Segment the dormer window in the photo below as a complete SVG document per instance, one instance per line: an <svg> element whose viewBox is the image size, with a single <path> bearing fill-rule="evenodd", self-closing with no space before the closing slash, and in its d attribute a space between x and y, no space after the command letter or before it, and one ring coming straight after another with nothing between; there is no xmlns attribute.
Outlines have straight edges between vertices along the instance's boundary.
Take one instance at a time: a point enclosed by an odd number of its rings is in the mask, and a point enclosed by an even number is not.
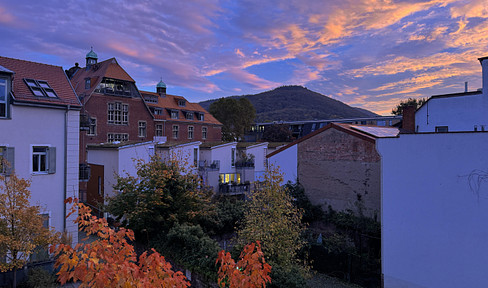
<svg viewBox="0 0 488 288"><path fill-rule="evenodd" d="M204 121L204 113L199 112L201 113L196 113L197 120L202 121Z"/></svg>
<svg viewBox="0 0 488 288"><path fill-rule="evenodd" d="M160 108L155 108L154 111L154 115L162 115L162 109Z"/></svg>
<svg viewBox="0 0 488 288"><path fill-rule="evenodd" d="M186 101L181 99L179 100L178 101L178 105L182 107L185 107L186 105Z"/></svg>
<svg viewBox="0 0 488 288"><path fill-rule="evenodd" d="M89 78L85 78L85 89L90 89L91 85L91 79Z"/></svg>
<svg viewBox="0 0 488 288"><path fill-rule="evenodd" d="M178 116L178 111L176 110L171 110L171 117L172 119L176 119L180 118Z"/></svg>
<svg viewBox="0 0 488 288"><path fill-rule="evenodd" d="M186 112L186 119L189 120L193 120L193 112Z"/></svg>
<svg viewBox="0 0 488 288"><path fill-rule="evenodd" d="M40 97L44 97L57 98L57 96L53 88L49 85L47 81L30 79L25 79L24 77L24 81L34 95Z"/></svg>

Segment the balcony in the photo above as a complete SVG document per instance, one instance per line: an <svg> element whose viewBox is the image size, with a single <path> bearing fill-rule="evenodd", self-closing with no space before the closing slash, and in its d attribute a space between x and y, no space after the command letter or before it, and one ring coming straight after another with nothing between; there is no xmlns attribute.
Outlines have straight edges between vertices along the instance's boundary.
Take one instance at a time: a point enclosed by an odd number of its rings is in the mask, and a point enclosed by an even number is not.
<svg viewBox="0 0 488 288"><path fill-rule="evenodd" d="M250 184L236 184L222 183L220 184L219 185L219 193L225 195L235 195L246 194L250 192Z"/></svg>
<svg viewBox="0 0 488 288"><path fill-rule="evenodd" d="M251 168L255 167L254 162L255 161L238 161L235 163L235 167L240 168L245 168L243 167Z"/></svg>
<svg viewBox="0 0 488 288"><path fill-rule="evenodd" d="M200 160L198 164L199 170L219 170L220 168L220 162L219 160L215 160L211 163L210 164L205 160Z"/></svg>

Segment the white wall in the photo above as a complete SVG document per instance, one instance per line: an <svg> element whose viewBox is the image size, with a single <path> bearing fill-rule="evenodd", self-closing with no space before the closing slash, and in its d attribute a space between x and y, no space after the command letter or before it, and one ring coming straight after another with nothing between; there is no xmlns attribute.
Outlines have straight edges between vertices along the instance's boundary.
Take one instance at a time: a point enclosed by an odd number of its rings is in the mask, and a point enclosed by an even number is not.
<svg viewBox="0 0 488 288"><path fill-rule="evenodd" d="M211 163L216 160L220 161L220 168L219 173L234 173L236 172L235 167L231 165L231 154L232 148L236 149L236 147L237 143L235 142L231 142L233 143L216 146L211 148L211 161L207 163ZM235 155L235 161L237 161L237 155Z"/></svg>
<svg viewBox="0 0 488 288"><path fill-rule="evenodd" d="M488 231L486 223L488 219L488 182L481 180L479 188L475 185L478 179L477 175L488 175L488 157L486 146L488 142L488 133L448 133L444 134L423 134L402 135L398 138L377 139L377 148L382 158L382 266L386 287L486 287L488 280L486 265L488 257Z"/></svg>
<svg viewBox="0 0 488 288"><path fill-rule="evenodd" d="M478 125L478 131L481 131L481 125L485 125L485 130L488 130L488 115L486 112L488 107L486 107L482 94L477 94L477 95L450 97L432 98L416 112L415 120L418 127L418 132L435 132L435 126L448 126L449 131L474 131L474 125Z"/></svg>
<svg viewBox="0 0 488 288"><path fill-rule="evenodd" d="M87 162L90 164L104 165L104 194L105 198L115 196L115 191L114 193L113 187L116 183L116 177L119 173L119 162L118 151L115 149L87 149Z"/></svg>
<svg viewBox="0 0 488 288"><path fill-rule="evenodd" d="M254 160L254 181L256 181L263 177L266 170L265 161L266 163L266 153L268 144L269 143L266 142L251 146L248 147L244 150L246 154L250 154L254 155L255 159Z"/></svg>
<svg viewBox="0 0 488 288"><path fill-rule="evenodd" d="M41 212L50 214L50 225L54 227L56 231L62 232L65 224L64 207L65 188L68 196L78 196L78 159L79 111L68 111L67 123L65 119L65 110L34 107L27 107L11 105L12 119L8 120L0 120L0 146L15 147L15 172L19 177L31 180L31 205L41 205ZM32 174L32 146L47 146L56 148L56 174ZM69 219L66 225L68 232L72 233L74 243L77 243L77 228ZM67 126L67 148L66 153L68 164L66 168L67 181L65 187L65 122Z"/></svg>
<svg viewBox="0 0 488 288"><path fill-rule="evenodd" d="M268 158L269 165L273 165L279 167L280 170L283 176L284 180L283 185L289 181L295 183L297 179L297 156L298 158L297 150L298 146L296 144Z"/></svg>

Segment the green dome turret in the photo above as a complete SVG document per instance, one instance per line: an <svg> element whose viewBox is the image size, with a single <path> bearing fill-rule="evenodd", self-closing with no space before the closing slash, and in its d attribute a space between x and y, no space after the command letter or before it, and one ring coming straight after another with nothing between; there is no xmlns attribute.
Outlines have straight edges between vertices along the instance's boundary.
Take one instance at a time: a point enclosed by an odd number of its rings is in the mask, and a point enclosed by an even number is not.
<svg viewBox="0 0 488 288"><path fill-rule="evenodd" d="M156 87L159 88L166 88L166 84L161 80L157 85Z"/></svg>
<svg viewBox="0 0 488 288"><path fill-rule="evenodd" d="M162 80L162 78L158 84L157 83L156 89L158 94L163 97L166 95L166 85Z"/></svg>
<svg viewBox="0 0 488 288"><path fill-rule="evenodd" d="M98 59L98 58L97 54L93 51L93 48L91 48L90 53L89 51L86 55L86 58L91 58Z"/></svg>
<svg viewBox="0 0 488 288"><path fill-rule="evenodd" d="M86 54L86 69L90 69L92 65L96 64L97 62L98 57L96 53L93 51L93 47L91 47L91 51Z"/></svg>

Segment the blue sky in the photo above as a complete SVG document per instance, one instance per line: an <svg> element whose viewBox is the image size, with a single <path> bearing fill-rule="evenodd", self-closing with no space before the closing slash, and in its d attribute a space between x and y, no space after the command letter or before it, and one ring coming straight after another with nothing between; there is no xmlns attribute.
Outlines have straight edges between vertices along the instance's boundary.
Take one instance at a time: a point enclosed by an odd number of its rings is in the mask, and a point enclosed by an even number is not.
<svg viewBox="0 0 488 288"><path fill-rule="evenodd" d="M481 67L477 58L488 56L488 0L447 1L313 0L180 1L126 1L88 0L82 1L50 0L44 1L0 0L0 55L61 66L66 69L78 62L84 67L86 53L93 47L100 60L114 57L135 80L140 90L155 91L155 85L162 78L168 87L168 93L185 96L188 100L194 102L226 96L258 93L284 85L298 84L356 107L364 108L385 115L401 100L464 91L464 82L469 81L469 90L481 89Z"/></svg>

